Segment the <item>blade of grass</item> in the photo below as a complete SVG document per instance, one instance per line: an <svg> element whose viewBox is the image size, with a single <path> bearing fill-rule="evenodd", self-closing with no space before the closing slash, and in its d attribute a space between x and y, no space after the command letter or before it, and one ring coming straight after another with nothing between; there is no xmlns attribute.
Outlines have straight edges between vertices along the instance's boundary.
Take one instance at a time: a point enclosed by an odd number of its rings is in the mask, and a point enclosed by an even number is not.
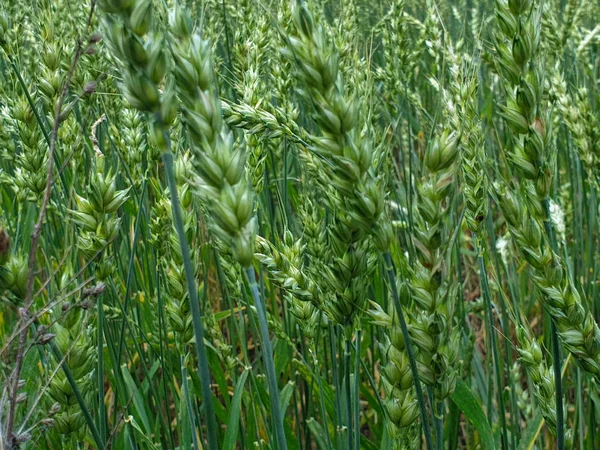
<svg viewBox="0 0 600 450"><path fill-rule="evenodd" d="M472 422L472 423L479 432L482 440L482 446L484 450L495 450L496 448L491 428L480 404L475 397L468 386L459 378L454 392L450 397L463 412L468 420Z"/></svg>
<svg viewBox="0 0 600 450"><path fill-rule="evenodd" d="M229 415L222 450L234 450L235 448L240 427L240 415L242 396L247 377L250 372L247 368L239 378L234 389L234 396L230 405Z"/></svg>

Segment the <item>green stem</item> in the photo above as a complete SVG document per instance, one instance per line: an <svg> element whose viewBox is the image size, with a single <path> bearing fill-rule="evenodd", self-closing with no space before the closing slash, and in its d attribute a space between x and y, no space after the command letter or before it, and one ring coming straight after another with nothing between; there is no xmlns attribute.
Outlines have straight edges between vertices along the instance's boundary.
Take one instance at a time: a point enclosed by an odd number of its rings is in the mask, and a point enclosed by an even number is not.
<svg viewBox="0 0 600 450"><path fill-rule="evenodd" d="M185 401L189 422L193 445L194 445L194 450L198 450L199 448L197 436L195 430L195 424L190 392L189 393L188 372L185 361L185 357L181 354L180 359L182 381L183 395L185 397Z"/></svg>
<svg viewBox="0 0 600 450"><path fill-rule="evenodd" d="M254 270L252 267L246 267L245 273L256 308L262 337L263 357L266 368L270 394L271 412L274 421L276 437L278 444L279 450L287 450L287 443L285 435L283 417L280 406L280 397L273 355L273 351L269 333L265 305L259 291Z"/></svg>
<svg viewBox="0 0 600 450"><path fill-rule="evenodd" d="M508 448L508 441L506 421L502 379L500 370L501 370L498 348L493 325L493 312L486 268L482 250L476 242L476 250L478 254L477 258L479 263L480 277L486 310L486 314L487 319L486 323L491 345L493 358L495 369L496 381L498 392L498 413L502 428L502 448Z"/></svg>
<svg viewBox="0 0 600 450"><path fill-rule="evenodd" d="M97 350L98 354L97 369L98 399L98 411L99 419L98 417L99 431L103 439L105 438L107 429L106 424L106 409L104 401L104 354L103 350L104 334L103 330L104 324L104 318L103 295L99 294L97 300L98 317L97 332Z"/></svg>
<svg viewBox="0 0 600 450"><path fill-rule="evenodd" d="M436 440L438 450L443 450L444 433L443 430L443 401L435 401L436 405L436 415L435 419L436 423Z"/></svg>
<svg viewBox="0 0 600 450"><path fill-rule="evenodd" d="M211 385L211 377L209 369L206 349L204 341L204 334L194 272L192 265L189 247L185 233L183 217L176 185L172 153L168 151L163 153L162 158L165 165L165 172L170 192L174 220L182 254L192 317L200 379L205 412L207 417L208 445L210 450L218 450L217 427L213 404Z"/></svg>
<svg viewBox="0 0 600 450"><path fill-rule="evenodd" d="M561 371L560 344L558 337L558 333L553 319L551 319L551 336L553 359L553 370L555 378L555 403L557 423L557 450L565 450L565 445L564 419L562 377ZM553 252L556 252L557 247L550 216L549 203L549 198L543 199L544 215L544 224L545 230L550 242Z"/></svg>
<svg viewBox="0 0 600 450"><path fill-rule="evenodd" d="M354 413L355 450L360 450L361 433L360 430L360 401L359 397L360 375L360 365L361 359L360 355L361 335L361 329L358 329L356 333L355 360L354 399L353 409Z"/></svg>
<svg viewBox="0 0 600 450"><path fill-rule="evenodd" d="M337 359L337 355L338 341L337 336L331 324L329 326L329 346L331 362L331 371L333 379L336 405L335 415L336 423L335 434L336 440L335 438L336 448L339 449L342 442L342 437L340 436L342 428L342 421L341 417L342 411L342 405L340 392L341 388L340 386Z"/></svg>
<svg viewBox="0 0 600 450"><path fill-rule="evenodd" d="M143 210L142 203L144 201L146 193L146 186L148 179L145 177L142 187L142 192L140 200L140 207L136 218L133 241L128 266L128 270L125 285L125 295L122 310L123 317L126 318L130 300L129 292L134 272L134 265L136 253L136 248L139 237L139 233L141 222L141 218ZM121 323L119 342L117 354L117 366L120 367L122 353L125 340L125 333L126 321L124 318Z"/></svg>
<svg viewBox="0 0 600 450"><path fill-rule="evenodd" d="M554 320L551 320L551 337L552 341L553 363L556 390L555 391L555 395L557 419L557 450L565 450L564 412L562 398L563 400L562 379L560 353L560 345Z"/></svg>
<svg viewBox="0 0 600 450"><path fill-rule="evenodd" d="M354 448L353 436L352 419L353 418L352 409L353 405L351 391L351 383L350 376L351 372L350 368L351 362L351 333L349 325L346 329L345 349L344 356L345 380L344 379L346 398L346 406L347 444L348 444L347 448L351 450Z"/></svg>
<svg viewBox="0 0 600 450"><path fill-rule="evenodd" d="M517 400L517 395L515 387L515 381L511 375L508 379L510 396L511 444L513 450L517 447L518 434L514 431L519 429L518 420L518 415L511 412L518 411ZM500 277L502 264L496 248L496 238L494 232L494 226L491 212L491 207L488 202L488 213L486 217L486 222L490 243L491 255L493 255L493 264L496 272ZM510 321L507 312L508 305L505 300L505 296L501 296L503 333L506 337L510 335L509 325ZM510 346L511 344L509 339L503 339L504 345L504 350L507 360L504 366L512 367L512 355ZM508 284L512 299L515 307L514 311L518 311L516 294L511 285L511 281L508 267L504 266L508 277ZM519 314L516 314L516 320L519 324Z"/></svg>
<svg viewBox="0 0 600 450"><path fill-rule="evenodd" d="M425 402L425 398L422 389L411 340L402 309L396 285L396 279L390 253L386 252L384 255L385 262L394 304L400 324L409 360L410 367L414 382L423 428L425 435L427 450L434 450L433 442Z"/></svg>
<svg viewBox="0 0 600 450"><path fill-rule="evenodd" d="M317 353L317 349L315 349L310 351L313 357L314 371L317 380L317 384L319 389L319 394L321 414L323 422L324 429L326 430L327 448L328 450L332 450L332 446L331 439L329 431L327 417L327 413L325 405L325 395L322 383L321 376L321 368L318 362Z"/></svg>

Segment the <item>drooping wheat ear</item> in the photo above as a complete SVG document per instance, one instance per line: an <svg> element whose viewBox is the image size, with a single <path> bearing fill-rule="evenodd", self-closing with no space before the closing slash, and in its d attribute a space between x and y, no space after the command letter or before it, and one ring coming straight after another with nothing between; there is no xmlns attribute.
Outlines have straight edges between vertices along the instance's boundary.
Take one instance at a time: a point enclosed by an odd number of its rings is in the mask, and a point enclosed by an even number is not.
<svg viewBox="0 0 600 450"><path fill-rule="evenodd" d="M238 128L243 128L248 134L259 134L267 139L271 138L273 139L285 136L295 142L300 144L310 142L310 137L306 131L297 125L294 120L290 120L277 108L261 104L253 105L245 103L234 103L224 100L222 105L223 109L223 113L227 121L228 125ZM297 112L291 117L296 118ZM269 110L263 108L268 106Z"/></svg>
<svg viewBox="0 0 600 450"><path fill-rule="evenodd" d="M181 107L186 127L190 134L194 166L198 177L197 186L199 194L210 210L211 226L213 231L231 250L235 258L244 268L252 264L254 242L256 231L256 221L254 215L253 194L247 181L244 167L246 156L244 149L234 143L234 138L223 118L220 101L217 93L209 42L202 39L199 33L192 30L190 18L185 16L181 8L176 8L171 17L172 47L175 64L175 78L176 88L181 99Z"/></svg>
<svg viewBox="0 0 600 450"><path fill-rule="evenodd" d="M518 195L506 188L499 197L500 205L512 235L524 259L528 262L532 279L540 292L543 305L554 321L563 344L583 369L600 378L600 330L590 312L586 312L579 294L565 268L564 262L552 251L548 236L544 233L541 221L522 204Z"/></svg>
<svg viewBox="0 0 600 450"><path fill-rule="evenodd" d="M247 171L252 183L253 190L258 193L263 190L264 178L264 173L267 153L271 152L279 158L283 148L281 140L269 138L268 133L247 132L244 136L245 146L248 151ZM261 80L259 67L260 61L253 61L244 73L240 82L236 83L236 89L243 100L243 104L252 105L260 105L261 101L268 95L265 83Z"/></svg>
<svg viewBox="0 0 600 450"><path fill-rule="evenodd" d="M266 161L265 155L270 151L279 160L286 143L293 143L303 159L310 158L307 147L311 136L297 124L298 110L290 98L290 94L293 90L293 79L290 60L278 52L272 51L276 36L274 27L269 26L268 20L261 14L256 14L256 9L245 4L235 15L245 14L251 16L250 22L243 25L241 30L236 32L236 37L242 41L236 43L236 63L234 70L239 73L238 82L234 84L238 97L236 102L222 100L223 113L229 126L244 129L246 133L246 147L249 151L248 160L248 168L252 177L252 182L255 192L259 192L263 186L263 167Z"/></svg>

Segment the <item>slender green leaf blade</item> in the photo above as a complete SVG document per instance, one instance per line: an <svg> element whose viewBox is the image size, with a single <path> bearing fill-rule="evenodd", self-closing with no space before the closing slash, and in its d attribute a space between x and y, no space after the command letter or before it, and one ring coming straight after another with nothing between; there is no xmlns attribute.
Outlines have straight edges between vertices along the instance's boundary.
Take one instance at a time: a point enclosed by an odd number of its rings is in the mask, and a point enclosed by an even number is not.
<svg viewBox="0 0 600 450"><path fill-rule="evenodd" d="M454 392L451 397L455 404L459 407L466 417L475 427L479 432L482 442L482 447L486 450L495 450L496 448L491 428L488 422L482 407L473 394L471 390L463 381L459 379Z"/></svg>
<svg viewBox="0 0 600 450"><path fill-rule="evenodd" d="M236 383L234 394L230 407L229 415L227 423L227 427L223 444L222 450L234 450L238 436L241 402L245 384L250 370L245 370Z"/></svg>

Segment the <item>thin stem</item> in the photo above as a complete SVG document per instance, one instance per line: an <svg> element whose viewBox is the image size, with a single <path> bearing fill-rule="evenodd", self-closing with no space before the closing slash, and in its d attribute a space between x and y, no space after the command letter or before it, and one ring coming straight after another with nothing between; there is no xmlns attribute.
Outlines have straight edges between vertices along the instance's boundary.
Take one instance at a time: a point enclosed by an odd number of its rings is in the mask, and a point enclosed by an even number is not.
<svg viewBox="0 0 600 450"><path fill-rule="evenodd" d="M98 295L97 302L98 315L97 334L97 351L98 355L97 368L98 399L99 431L102 437L105 438L107 430L106 423L106 407L104 401L104 344L103 346L104 338L104 333L103 329L104 325L104 310L103 297L102 293Z"/></svg>
<svg viewBox="0 0 600 450"><path fill-rule="evenodd" d="M122 311L123 317L126 317L130 301L130 297L129 293L134 271L134 265L136 254L136 248L139 237L139 231L142 220L141 219L143 208L140 207L136 218L132 245L130 257L128 265L128 270L125 285L125 296ZM125 340L125 332L126 320L123 320L121 324L120 335L117 356L118 367L120 366L121 358L123 352L123 348ZM146 190L147 178L145 178L143 183L140 204L141 205L145 198Z"/></svg>
<svg viewBox="0 0 600 450"><path fill-rule="evenodd" d="M354 400L353 410L354 412L355 450L360 450L361 433L360 430L360 400L359 396L360 376L360 366L361 358L360 354L361 338L361 329L358 329L356 333L355 359Z"/></svg>
<svg viewBox="0 0 600 450"><path fill-rule="evenodd" d="M487 323L488 333L490 337L493 358L495 369L496 381L498 392L498 413L502 428L502 448L508 448L508 440L506 423L505 408L503 393L502 377L500 371L501 370L496 336L493 325L493 312L486 267L482 251L476 243L476 250L478 254L477 258L479 263L480 277L486 310Z"/></svg>
<svg viewBox="0 0 600 450"><path fill-rule="evenodd" d="M199 304L198 296L188 242L185 232L182 211L176 185L173 163L173 156L170 150L163 153L162 158L165 165L165 172L169 188L175 225L181 249L192 316L194 334L196 342L196 349L202 393L207 421L208 437L209 450L218 450L217 427L213 404L211 385L211 378L204 339L204 332Z"/></svg>
<svg viewBox="0 0 600 450"><path fill-rule="evenodd" d="M194 446L194 450L198 450L199 448L197 436L195 430L195 424L190 392L189 393L188 372L185 361L185 357L181 354L180 359L182 381L183 393L185 398L185 402L191 430L192 440Z"/></svg>
<svg viewBox="0 0 600 450"><path fill-rule="evenodd" d="M346 330L345 348L344 357L345 379L344 381L347 405L346 406L347 443L348 444L347 449L354 449L352 419L353 418L352 409L353 405L351 391L351 382L350 378L351 372L350 368L351 362L351 331L346 331L351 329L349 326Z"/></svg>
<svg viewBox="0 0 600 450"><path fill-rule="evenodd" d="M280 396L274 362L272 346L269 333L265 306L259 291L254 270L252 267L246 267L245 272L257 312L262 339L263 355L264 361L266 368L270 394L271 412L275 426L275 432L279 450L287 450L287 443L285 435L283 417L280 406Z"/></svg>
<svg viewBox="0 0 600 450"><path fill-rule="evenodd" d="M329 328L329 346L331 362L332 366L331 371L333 379L335 396L336 408L335 415L336 423L335 436L336 448L340 448L342 438L340 435L342 428L341 418L342 406L340 395L340 387L338 371L337 356L337 339L332 325L330 323Z"/></svg>
<svg viewBox="0 0 600 450"><path fill-rule="evenodd" d="M393 265L390 253L386 252L384 255L385 262L394 304L400 324L409 360L410 367L414 382L423 428L425 435L426 444L428 450L434 450L433 442L425 402L425 398L421 386L417 367L411 340L402 309L396 285L396 277L393 269Z"/></svg>
<svg viewBox="0 0 600 450"><path fill-rule="evenodd" d="M328 430L327 412L325 405L325 395L322 383L321 376L321 368L317 356L317 350L315 347L314 352L311 348L309 351L313 357L313 361L315 374L319 390L319 394L321 414L324 428L326 431L327 446L328 450L332 450L332 446L330 434Z"/></svg>
<svg viewBox="0 0 600 450"><path fill-rule="evenodd" d="M560 343L558 337L558 333L553 319L551 319L551 336L553 359L553 369L555 380L555 403L557 423L557 450L565 450L565 445L564 417L563 400L563 394L561 368L560 349ZM545 216L544 221L544 226L549 239L553 252L555 252L557 247L550 216L549 205L549 199L543 199L544 212Z"/></svg>
<svg viewBox="0 0 600 450"><path fill-rule="evenodd" d="M443 428L443 401L435 401L436 405L436 412L435 416L436 428L436 440L438 450L443 450L444 435Z"/></svg>
<svg viewBox="0 0 600 450"><path fill-rule="evenodd" d="M554 320L551 320L551 334L553 358L553 366L555 381L555 396L557 420L557 450L565 450L564 413L562 399L563 399L562 378L561 372L560 351L560 345Z"/></svg>

